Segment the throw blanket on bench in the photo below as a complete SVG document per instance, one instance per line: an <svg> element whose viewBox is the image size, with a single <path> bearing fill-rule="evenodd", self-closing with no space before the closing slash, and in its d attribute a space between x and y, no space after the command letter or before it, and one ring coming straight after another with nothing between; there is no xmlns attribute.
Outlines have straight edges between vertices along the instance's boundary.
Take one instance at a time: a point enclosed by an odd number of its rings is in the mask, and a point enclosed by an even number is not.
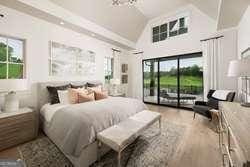
<svg viewBox="0 0 250 167"><path fill-rule="evenodd" d="M116 97L111 97L106 99L97 101L71 105L64 108L59 109L54 115L47 129L46 128L47 134L50 138L64 153L75 156L80 156L81 150L91 143L95 141L97 133L102 131L107 128L112 126L143 110L147 109L146 105L140 101L135 99Z"/></svg>

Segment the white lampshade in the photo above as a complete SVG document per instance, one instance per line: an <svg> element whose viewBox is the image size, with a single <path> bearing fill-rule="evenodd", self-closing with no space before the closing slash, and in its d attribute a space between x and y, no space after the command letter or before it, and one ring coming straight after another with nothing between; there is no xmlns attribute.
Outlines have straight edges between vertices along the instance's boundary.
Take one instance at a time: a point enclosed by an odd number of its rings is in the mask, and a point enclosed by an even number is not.
<svg viewBox="0 0 250 167"><path fill-rule="evenodd" d="M228 72L228 76L231 77L249 77L250 75L250 59L242 59L240 60L234 60L230 62Z"/></svg>
<svg viewBox="0 0 250 167"><path fill-rule="evenodd" d="M4 80L0 80L0 92L8 92L15 91L13 92L20 91L24 91L28 89L28 87L27 80L25 79L8 79Z"/></svg>
<svg viewBox="0 0 250 167"><path fill-rule="evenodd" d="M110 84L115 85L120 85L120 79L111 79L110 82Z"/></svg>

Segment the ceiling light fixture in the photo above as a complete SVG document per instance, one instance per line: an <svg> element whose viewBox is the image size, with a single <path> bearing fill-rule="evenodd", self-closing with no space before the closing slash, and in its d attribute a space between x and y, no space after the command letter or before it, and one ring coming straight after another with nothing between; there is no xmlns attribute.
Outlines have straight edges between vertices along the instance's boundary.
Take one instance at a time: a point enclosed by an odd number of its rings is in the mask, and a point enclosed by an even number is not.
<svg viewBox="0 0 250 167"><path fill-rule="evenodd" d="M62 21L59 23L62 25L66 24Z"/></svg>
<svg viewBox="0 0 250 167"><path fill-rule="evenodd" d="M133 5L138 1L136 0L112 0L112 5L115 6L128 5Z"/></svg>

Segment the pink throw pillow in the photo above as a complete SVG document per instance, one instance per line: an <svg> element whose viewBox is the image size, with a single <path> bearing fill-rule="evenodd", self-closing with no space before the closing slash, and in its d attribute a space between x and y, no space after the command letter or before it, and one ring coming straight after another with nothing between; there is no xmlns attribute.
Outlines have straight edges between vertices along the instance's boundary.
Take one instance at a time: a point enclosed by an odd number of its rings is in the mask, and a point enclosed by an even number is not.
<svg viewBox="0 0 250 167"><path fill-rule="evenodd" d="M78 99L79 101L77 102L82 103L91 101L95 101L95 93L93 92L91 92L87 94L83 93L78 93Z"/></svg>

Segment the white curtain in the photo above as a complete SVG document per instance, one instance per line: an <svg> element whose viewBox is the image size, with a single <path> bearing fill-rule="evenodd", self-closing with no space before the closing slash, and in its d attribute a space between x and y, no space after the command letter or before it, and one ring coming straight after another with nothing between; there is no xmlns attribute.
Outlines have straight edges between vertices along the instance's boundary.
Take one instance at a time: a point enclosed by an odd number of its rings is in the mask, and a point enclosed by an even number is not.
<svg viewBox="0 0 250 167"><path fill-rule="evenodd" d="M114 65L114 71L113 78L118 79L120 79L121 75L120 77L121 73L121 66L120 68L121 64L120 60L121 52L113 50Z"/></svg>
<svg viewBox="0 0 250 167"><path fill-rule="evenodd" d="M219 87L219 69L220 64L219 64L221 56L221 38L217 39L213 39L205 41L202 42L203 58L204 56L203 72L204 90L204 98L205 100L208 98L206 97L209 90L210 89L218 89Z"/></svg>

